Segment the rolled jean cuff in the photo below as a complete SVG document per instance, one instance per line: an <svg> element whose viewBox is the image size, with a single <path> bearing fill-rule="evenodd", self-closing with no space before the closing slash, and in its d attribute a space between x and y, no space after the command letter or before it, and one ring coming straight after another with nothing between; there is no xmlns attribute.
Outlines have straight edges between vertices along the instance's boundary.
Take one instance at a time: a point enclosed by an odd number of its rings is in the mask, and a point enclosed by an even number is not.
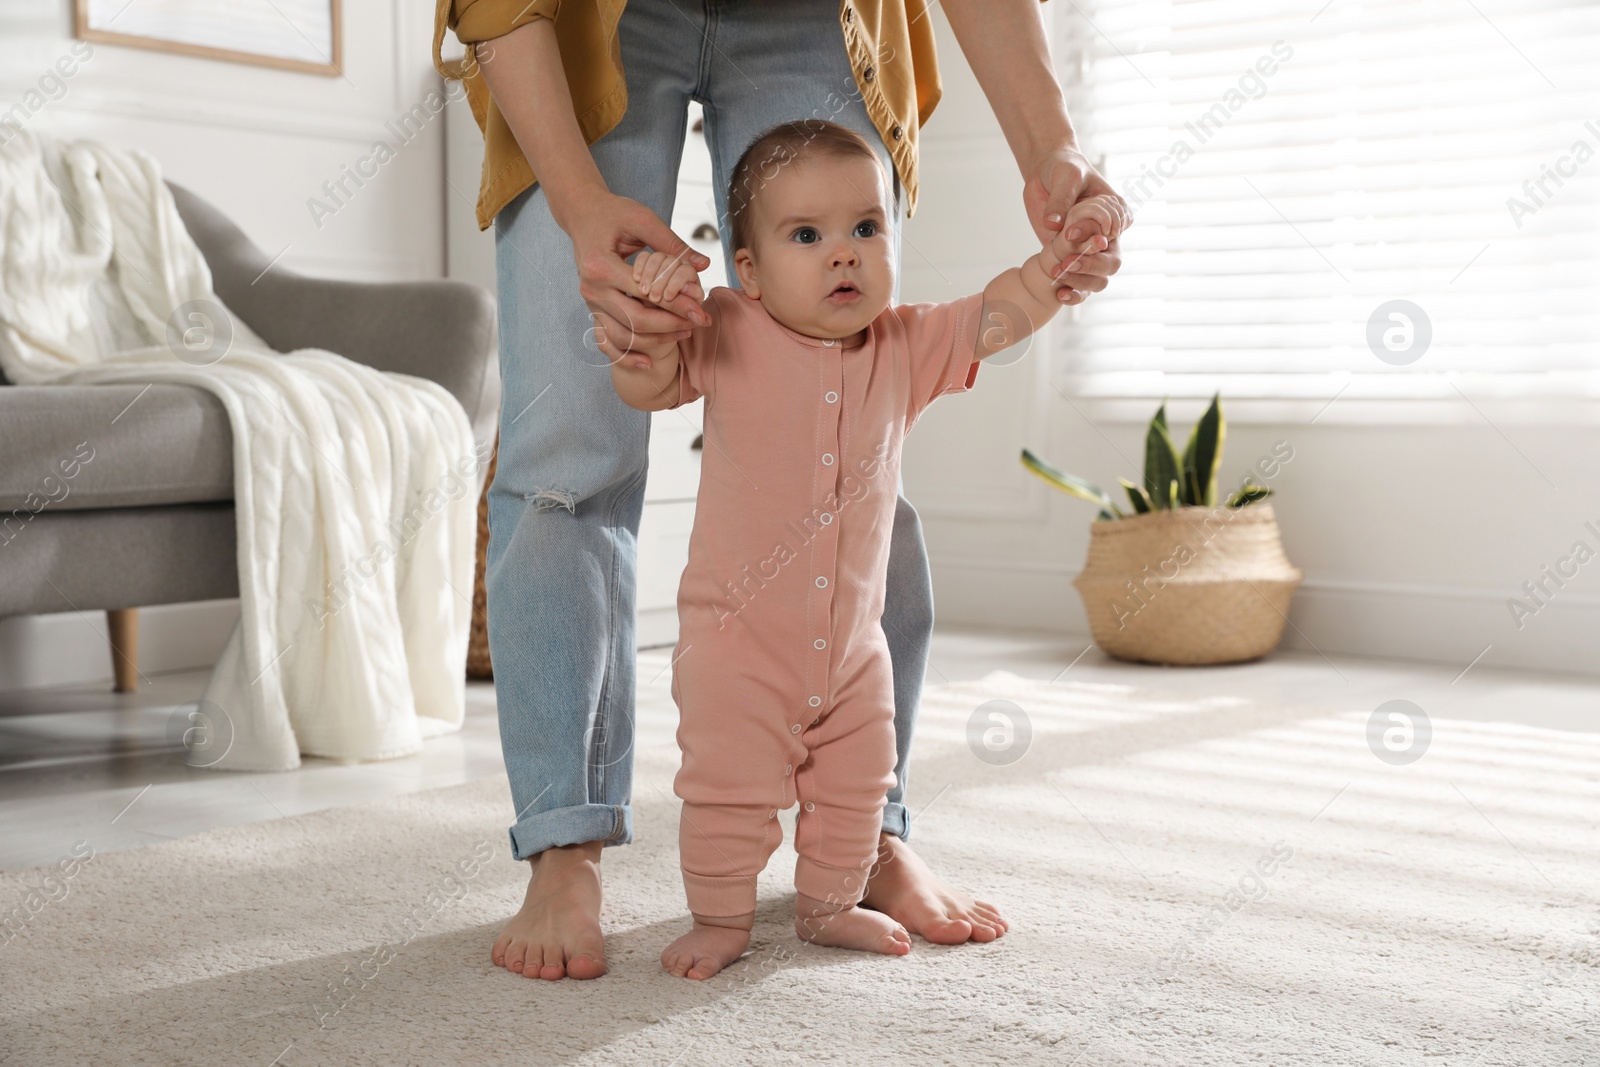
<svg viewBox="0 0 1600 1067"><path fill-rule="evenodd" d="M870 867L843 868L831 866L802 855L796 861L794 884L798 892L819 901L838 904L845 907L857 905L865 894Z"/></svg>
<svg viewBox="0 0 1600 1067"><path fill-rule="evenodd" d="M551 847L589 842L598 840L607 846L631 843L633 832L631 807L623 805L584 804L535 813L513 825L509 832L513 859L525 860Z"/></svg>
<svg viewBox="0 0 1600 1067"><path fill-rule="evenodd" d="M748 915L756 910L757 888L754 877L739 875L714 876L697 874L684 870L682 876L689 909L695 915L713 917L727 917Z"/></svg>
<svg viewBox="0 0 1600 1067"><path fill-rule="evenodd" d="M883 812L882 821L882 831L907 841L910 831L910 820L908 810L904 804L895 802L886 802Z"/></svg>

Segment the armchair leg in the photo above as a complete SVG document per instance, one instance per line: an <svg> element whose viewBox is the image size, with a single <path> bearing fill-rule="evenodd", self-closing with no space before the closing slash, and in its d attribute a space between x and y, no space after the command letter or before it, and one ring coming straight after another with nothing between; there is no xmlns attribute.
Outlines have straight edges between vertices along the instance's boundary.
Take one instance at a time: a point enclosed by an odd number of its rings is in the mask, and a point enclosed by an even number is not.
<svg viewBox="0 0 1600 1067"><path fill-rule="evenodd" d="M114 692L133 692L137 690L138 634L138 618L137 609L107 610L114 675Z"/></svg>

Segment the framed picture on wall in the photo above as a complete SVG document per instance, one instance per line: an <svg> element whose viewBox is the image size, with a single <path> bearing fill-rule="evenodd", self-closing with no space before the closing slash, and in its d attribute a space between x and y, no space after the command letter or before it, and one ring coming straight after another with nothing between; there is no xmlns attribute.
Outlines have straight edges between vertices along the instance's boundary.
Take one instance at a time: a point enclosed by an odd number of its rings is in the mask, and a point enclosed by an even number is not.
<svg viewBox="0 0 1600 1067"><path fill-rule="evenodd" d="M86 40L333 76L341 74L340 0L99 0L75 0L75 37Z"/></svg>

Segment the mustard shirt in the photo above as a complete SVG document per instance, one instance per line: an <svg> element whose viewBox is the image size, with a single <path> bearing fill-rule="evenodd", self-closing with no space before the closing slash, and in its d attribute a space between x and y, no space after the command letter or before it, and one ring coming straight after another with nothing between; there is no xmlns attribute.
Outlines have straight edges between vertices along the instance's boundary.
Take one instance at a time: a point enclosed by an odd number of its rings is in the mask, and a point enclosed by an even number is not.
<svg viewBox="0 0 1600 1067"><path fill-rule="evenodd" d="M627 0L437 0L433 62L444 78L463 79L468 102L487 143L476 211L480 230L487 229L500 209L538 180L478 71L468 69L464 60L445 64L440 53L446 27L465 45L496 38L538 18L553 18L559 49L580 128L589 145L617 126L627 107L627 91L616 28ZM914 212L918 198L917 137L942 95L932 21L927 15L929 0L840 0L839 19L856 79L870 117L886 145L906 193L908 217Z"/></svg>

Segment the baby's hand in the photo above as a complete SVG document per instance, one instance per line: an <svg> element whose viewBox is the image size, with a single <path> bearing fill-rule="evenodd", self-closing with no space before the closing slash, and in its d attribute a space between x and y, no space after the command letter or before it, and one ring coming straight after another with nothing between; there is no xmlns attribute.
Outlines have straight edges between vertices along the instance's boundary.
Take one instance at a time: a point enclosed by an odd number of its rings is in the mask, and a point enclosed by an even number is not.
<svg viewBox="0 0 1600 1067"><path fill-rule="evenodd" d="M1070 274L1081 273L1080 264L1085 258L1107 250L1109 238L1100 233L1093 233L1079 241L1069 241L1065 236L1067 226L1063 225L1062 230L1046 243L1042 251L1041 264L1056 286L1066 285L1065 277ZM1074 217L1085 216L1099 222L1111 233L1121 218L1113 201L1103 195L1086 199L1073 206Z"/></svg>
<svg viewBox="0 0 1600 1067"><path fill-rule="evenodd" d="M1085 198L1072 205L1062 225L1061 234L1066 234L1076 223L1087 222L1095 223L1108 242L1119 237L1127 227L1128 221L1124 206L1116 195L1102 194Z"/></svg>
<svg viewBox="0 0 1600 1067"><path fill-rule="evenodd" d="M698 300L704 300L704 294L699 284L697 274L684 260L690 250L687 246L676 256L653 250L642 252L636 257L633 268L636 296L653 304L663 305L672 300L681 292L688 291Z"/></svg>

